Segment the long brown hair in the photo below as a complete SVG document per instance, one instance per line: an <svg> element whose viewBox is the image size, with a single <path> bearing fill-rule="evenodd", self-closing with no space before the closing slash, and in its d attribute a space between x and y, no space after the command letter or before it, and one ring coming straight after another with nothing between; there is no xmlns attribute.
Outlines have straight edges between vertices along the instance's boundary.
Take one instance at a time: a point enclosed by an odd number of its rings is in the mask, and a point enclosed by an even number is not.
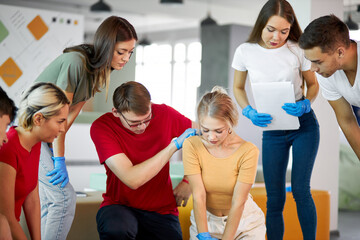
<svg viewBox="0 0 360 240"><path fill-rule="evenodd" d="M293 9L291 5L285 0L268 0L262 8L260 12L250 35L247 42L252 43L260 43L261 39L262 32L268 21L274 15L282 17L288 21L291 25L290 31L287 40L291 40L297 43L299 39L302 32Z"/></svg>
<svg viewBox="0 0 360 240"><path fill-rule="evenodd" d="M138 39L135 29L126 19L116 16L110 16L101 23L96 32L94 38L94 44L83 44L64 49L64 53L73 51L80 52L84 57L84 66L87 71L94 76L94 80L92 90L92 95L100 91L100 88L106 86L106 95L107 95L111 70L111 63L113 56L116 43L119 42L128 41L133 39L137 41Z"/></svg>

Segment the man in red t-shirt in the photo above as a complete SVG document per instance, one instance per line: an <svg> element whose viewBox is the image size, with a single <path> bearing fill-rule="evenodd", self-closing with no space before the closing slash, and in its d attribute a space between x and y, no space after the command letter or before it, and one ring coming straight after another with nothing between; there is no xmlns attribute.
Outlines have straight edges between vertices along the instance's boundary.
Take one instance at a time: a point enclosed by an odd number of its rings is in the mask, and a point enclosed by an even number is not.
<svg viewBox="0 0 360 240"><path fill-rule="evenodd" d="M14 119L15 118L17 109L14 103L8 96L4 90L0 87L0 147L1 149L2 145L8 141L6 133L6 130L8 126ZM0 214L0 236L4 239L12 239L10 227L6 217L4 215Z"/></svg>
<svg viewBox="0 0 360 240"><path fill-rule="evenodd" d="M6 132L8 126L14 119L15 118L17 109L13 101L8 96L4 90L0 87L0 147L1 149L2 145L8 141L7 137Z"/></svg>
<svg viewBox="0 0 360 240"><path fill-rule="evenodd" d="M190 194L190 189L186 181L181 182L173 191L169 171L169 160L176 151L181 148L185 138L195 135L195 129L191 129L195 123L167 105L151 103L150 93L142 84L131 81L123 84L115 90L113 98L114 106L111 113L104 114L92 124L90 133L97 150L100 162L105 166L107 177L107 184L106 191L103 195L104 199L97 214L96 220L100 239L156 239L173 240L182 239L177 207L184 201L185 206Z"/></svg>

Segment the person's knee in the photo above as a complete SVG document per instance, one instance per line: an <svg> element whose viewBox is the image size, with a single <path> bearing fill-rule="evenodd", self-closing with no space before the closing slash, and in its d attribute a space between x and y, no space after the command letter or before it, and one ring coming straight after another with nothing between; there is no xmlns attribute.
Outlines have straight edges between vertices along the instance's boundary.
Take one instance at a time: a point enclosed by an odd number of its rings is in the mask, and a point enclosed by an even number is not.
<svg viewBox="0 0 360 240"><path fill-rule="evenodd" d="M272 196L268 195L267 204L267 208L269 213L269 210L274 211L283 211L286 199L286 196L280 195L274 195Z"/></svg>
<svg viewBox="0 0 360 240"><path fill-rule="evenodd" d="M307 200L312 199L310 188L311 187L307 188L303 187L298 188L296 187L292 187L292 192L295 202L302 202Z"/></svg>
<svg viewBox="0 0 360 240"><path fill-rule="evenodd" d="M47 191L48 198L44 199L41 199L42 205L46 206L48 212L52 212L52 214L55 218L55 216L61 217L65 215L68 216L74 216L75 212L76 204L76 194L71 184L66 184L68 185L63 188L61 188L57 186L54 186L53 190L48 190L50 189L44 190Z"/></svg>
<svg viewBox="0 0 360 240"><path fill-rule="evenodd" d="M137 235L138 231L138 224L137 219L129 208L125 206L119 205L111 205L100 208L96 216L97 228L99 235L100 239L135 239Z"/></svg>
<svg viewBox="0 0 360 240"><path fill-rule="evenodd" d="M98 224L98 228L99 236L101 240L110 239L114 239L129 240L134 239L136 238L137 230L137 226L131 226L125 222L117 224L113 222L107 222Z"/></svg>

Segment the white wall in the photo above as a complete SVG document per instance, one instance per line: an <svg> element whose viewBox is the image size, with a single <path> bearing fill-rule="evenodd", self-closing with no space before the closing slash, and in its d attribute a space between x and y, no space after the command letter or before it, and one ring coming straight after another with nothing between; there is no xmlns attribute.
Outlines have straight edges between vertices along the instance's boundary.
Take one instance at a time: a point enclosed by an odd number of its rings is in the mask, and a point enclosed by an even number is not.
<svg viewBox="0 0 360 240"><path fill-rule="evenodd" d="M313 105L313 107L318 119L320 127L320 144L318 154L313 171L311 184L312 188L317 189L327 190L331 193L330 226L330 230L338 230L338 204L339 170L339 128L334 114L332 109L325 99L322 96L320 91L319 95ZM313 20L323 15L334 14L343 20L343 0L304 0L300 1L296 0L289 0L295 11L302 30Z"/></svg>
<svg viewBox="0 0 360 240"><path fill-rule="evenodd" d="M89 188L90 176L91 173L105 173L105 169L104 166L100 165L95 147L90 137L90 128L91 124L78 124L74 123L72 127L69 130L66 136L65 147L65 153L66 160L70 181L76 191L82 191L86 188Z"/></svg>

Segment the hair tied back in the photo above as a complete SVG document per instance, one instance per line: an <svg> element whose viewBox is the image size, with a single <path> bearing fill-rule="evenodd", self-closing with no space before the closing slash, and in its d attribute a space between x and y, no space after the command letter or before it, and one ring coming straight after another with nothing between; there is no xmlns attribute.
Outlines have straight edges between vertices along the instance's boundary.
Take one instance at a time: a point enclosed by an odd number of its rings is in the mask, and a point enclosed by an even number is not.
<svg viewBox="0 0 360 240"><path fill-rule="evenodd" d="M220 86L214 86L211 91L212 93L216 92L220 93L225 94L227 95L227 91L225 90L226 89Z"/></svg>

